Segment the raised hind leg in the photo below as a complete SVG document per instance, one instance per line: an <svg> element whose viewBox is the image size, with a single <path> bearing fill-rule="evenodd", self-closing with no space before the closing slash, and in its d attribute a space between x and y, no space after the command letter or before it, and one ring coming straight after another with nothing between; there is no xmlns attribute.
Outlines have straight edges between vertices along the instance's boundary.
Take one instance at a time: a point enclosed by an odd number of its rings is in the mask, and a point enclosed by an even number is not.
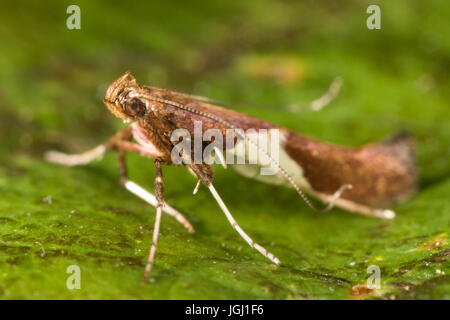
<svg viewBox="0 0 450 320"><path fill-rule="evenodd" d="M384 209L374 208L364 205L359 204L341 197L336 197L336 194L332 195L327 194L318 192L312 190L308 190L309 193L325 203L333 204L335 206L351 212L361 214L366 216L379 218L386 219L391 219L395 218L395 212L388 209Z"/></svg>
<svg viewBox="0 0 450 320"><path fill-rule="evenodd" d="M317 99L316 99L308 104L304 105L294 104L289 105L288 108L291 112L312 111L319 111L326 107L330 103L336 98L343 84L343 79L340 77L336 77L330 85L327 92Z"/></svg>

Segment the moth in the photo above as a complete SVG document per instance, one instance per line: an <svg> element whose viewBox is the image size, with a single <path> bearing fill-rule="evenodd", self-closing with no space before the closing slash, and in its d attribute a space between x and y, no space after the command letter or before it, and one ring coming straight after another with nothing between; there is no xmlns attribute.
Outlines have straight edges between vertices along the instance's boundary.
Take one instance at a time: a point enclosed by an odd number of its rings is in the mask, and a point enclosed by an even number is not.
<svg viewBox="0 0 450 320"><path fill-rule="evenodd" d="M241 129L231 140L231 146L214 147L214 155L225 167L230 166L243 175L269 183L292 186L309 206L318 211L327 211L336 206L344 210L372 217L391 219L395 217L395 212L387 208L411 197L417 189L417 174L415 166L414 141L407 133L401 132L386 140L357 147L344 147L316 140L272 123L212 104L209 99L139 84L129 71L109 85L103 102L111 113L129 124L104 143L84 153L71 155L55 151L48 152L45 157L50 162L68 166L84 165L101 158L108 151L117 151L120 183L129 191L156 208L156 216L150 250L142 281L147 279L153 266L160 226L161 216L163 212L173 217L190 232L195 232L192 226L182 214L164 201L164 184L162 170L163 165L184 165L198 180L194 190L195 195L201 183L208 188L232 226L247 243L275 264L281 264L276 256L254 241L238 224L213 186L213 165L209 160L193 161L194 155L192 151L181 150L178 154L184 160L180 163L173 162L173 152L179 142L172 139L173 132L181 128L195 137L195 123L202 122L201 134L212 128L225 137L230 129ZM133 152L153 159L155 167L154 195L128 178L125 152ZM257 148L276 171L270 175L261 175L259 170L268 163L257 162L226 165L224 153L245 149L238 146L250 146ZM246 134L251 128L277 132L279 140L272 140L278 148L277 155L257 144L254 137ZM326 208L319 210L307 197L305 193L324 203ZM245 158L248 153L233 154ZM207 146L203 143L199 146L203 151Z"/></svg>

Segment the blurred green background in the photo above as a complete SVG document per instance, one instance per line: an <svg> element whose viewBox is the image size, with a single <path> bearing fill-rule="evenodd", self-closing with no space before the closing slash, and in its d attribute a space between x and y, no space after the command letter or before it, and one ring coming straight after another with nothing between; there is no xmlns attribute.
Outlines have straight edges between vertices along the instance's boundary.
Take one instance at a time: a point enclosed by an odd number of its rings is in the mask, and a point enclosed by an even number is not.
<svg viewBox="0 0 450 320"><path fill-rule="evenodd" d="M1 1L0 10L0 295L2 299L98 298L127 299L353 299L358 298L417 299L450 299L450 247L447 239L450 228L450 148L450 80L450 1L232 1L212 0L191 2L179 1L114 2L106 1ZM195 197L191 195L195 182L184 168L164 167L167 201L187 215L197 231L191 236L171 218L164 217L151 284L140 283L152 233L155 210L119 187L115 153L86 167L66 168L44 163L41 155L50 148L76 153L98 145L123 126L101 103L108 84L127 70L131 70L138 82L205 96L229 103L232 108L273 122L323 140L345 145L358 145L387 137L399 129L408 128L417 140L421 190L413 199L394 208L399 216L391 221L373 220L336 209L325 215L314 214L299 198L294 190L261 184L218 167L214 183L237 220L254 239L279 257L283 264L276 268L239 238L204 187ZM321 96L338 75L345 81L340 94L326 109L319 112L291 113L288 106L293 103L304 105ZM153 161L130 154L129 167L131 178L153 190ZM366 284L368 266L375 264L381 268L381 289L367 295L358 293L355 286ZM81 7L81 30L66 29L66 7L72 3ZM366 8L373 3L381 7L381 30L368 30ZM66 289L67 266L78 265L81 269L81 290Z"/></svg>

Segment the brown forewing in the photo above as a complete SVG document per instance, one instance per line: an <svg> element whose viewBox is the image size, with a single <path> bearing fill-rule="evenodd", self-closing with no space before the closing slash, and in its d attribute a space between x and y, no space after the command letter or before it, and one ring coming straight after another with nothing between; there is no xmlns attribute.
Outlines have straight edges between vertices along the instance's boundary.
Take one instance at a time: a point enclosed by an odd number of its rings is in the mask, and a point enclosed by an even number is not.
<svg viewBox="0 0 450 320"><path fill-rule="evenodd" d="M414 193L416 188L416 175L414 163L414 148L412 139L406 136L398 136L390 140L357 148L349 148L318 141L275 125L269 122L231 110L195 101L186 97L177 95L164 89L152 89L152 95L188 106L193 109L210 114L223 119L234 126L243 130L280 128L287 136L283 146L291 158L303 168L305 177L316 191L332 194L344 184L351 184L353 188L344 192L342 197L362 204L377 207L384 207L406 199ZM166 104L164 109L164 124L154 119L149 123L153 128L153 134L161 137L156 139L158 144L166 145L165 149L170 149L170 139L163 136L167 131L171 131L177 128L183 128L194 134L194 121L201 121L203 132L209 129L218 129L222 131L224 142L227 126L212 119L181 109Z"/></svg>

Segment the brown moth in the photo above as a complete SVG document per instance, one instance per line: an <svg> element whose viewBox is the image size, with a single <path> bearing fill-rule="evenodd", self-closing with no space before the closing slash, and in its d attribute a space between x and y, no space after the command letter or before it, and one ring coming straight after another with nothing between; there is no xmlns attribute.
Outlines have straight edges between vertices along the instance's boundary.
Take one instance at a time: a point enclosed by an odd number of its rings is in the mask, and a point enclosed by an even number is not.
<svg viewBox="0 0 450 320"><path fill-rule="evenodd" d="M224 153L243 149L238 146L253 146L264 154L269 163L276 169L273 175L261 175L258 171L265 165L257 161L250 164L231 164L239 173L265 182L293 186L309 206L315 208L305 195L303 191L328 205L322 211L327 211L336 206L348 211L374 217L392 219L396 214L387 208L412 196L416 190L417 180L414 157L414 141L405 133L400 133L387 140L355 148L343 147L315 140L269 122L211 104L208 99L138 84L129 71L110 85L103 102L112 113L130 124L103 144L83 154L69 155L50 150L45 156L48 161L68 166L83 165L101 157L109 150L118 151L120 182L125 188L156 208L156 216L152 242L143 280L147 279L153 265L162 211L172 216L190 232L195 230L182 214L164 202L164 186L161 165L184 165L199 179L193 193L195 194L201 182L208 188L231 224L248 244L276 264L280 263L279 259L251 239L236 222L213 186L213 165L205 160L194 162L194 152L177 152L184 161L180 163L173 163L173 152L179 141L172 140L172 133L178 129L183 129L195 137L195 122L202 122L201 135L214 128L225 139L230 129L237 130L230 144L213 148L215 155L226 168ZM125 153L129 151L154 159L155 169L155 196L127 178ZM250 129L262 129L270 132L269 141L275 132L280 136L275 142L279 151L277 155L258 145L253 137L241 132ZM246 152L234 155L247 158ZM204 142L201 146L202 151L206 149Z"/></svg>

